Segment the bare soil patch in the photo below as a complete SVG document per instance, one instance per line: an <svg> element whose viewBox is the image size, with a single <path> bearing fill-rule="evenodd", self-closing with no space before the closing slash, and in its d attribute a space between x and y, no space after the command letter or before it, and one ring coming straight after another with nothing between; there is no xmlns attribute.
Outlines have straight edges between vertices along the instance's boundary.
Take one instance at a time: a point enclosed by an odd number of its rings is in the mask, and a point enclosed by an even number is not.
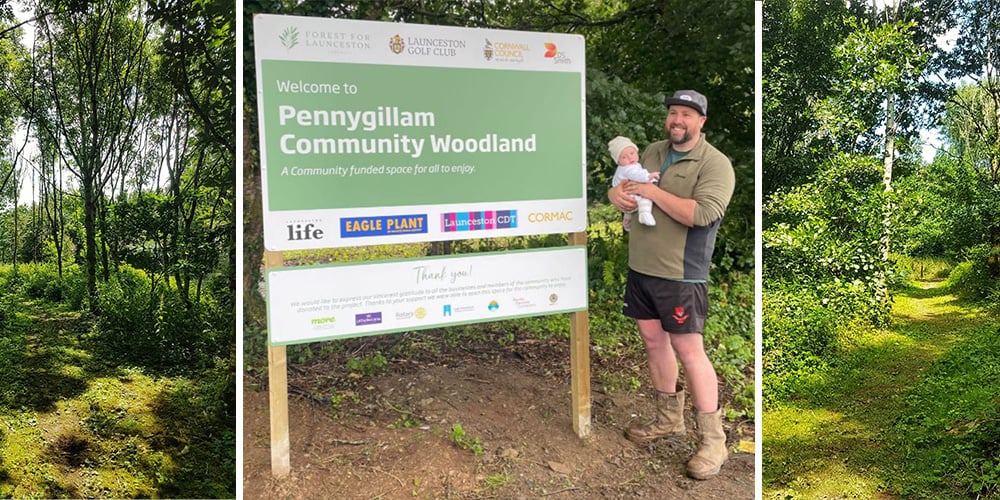
<svg viewBox="0 0 1000 500"><path fill-rule="evenodd" d="M754 455L733 451L740 440L753 440L752 422L725 422L732 456L717 478L700 482L685 477L685 464L696 448L693 413L688 403L688 435L664 440L643 448L624 439L623 429L634 418L645 418L653 412L652 399L640 392L604 389L593 377L592 437L582 441L571 428L568 352L563 344L554 342L532 346L530 355L516 349L477 355L447 352L447 360L393 361L385 374L360 380L355 390L336 407L316 389L332 377L316 366L289 369L289 415L292 472L288 478L273 479L270 469L268 400L265 377L246 376L244 387L244 499L301 498L648 498L749 499L754 497ZM461 439L456 439L455 424L462 428Z"/></svg>

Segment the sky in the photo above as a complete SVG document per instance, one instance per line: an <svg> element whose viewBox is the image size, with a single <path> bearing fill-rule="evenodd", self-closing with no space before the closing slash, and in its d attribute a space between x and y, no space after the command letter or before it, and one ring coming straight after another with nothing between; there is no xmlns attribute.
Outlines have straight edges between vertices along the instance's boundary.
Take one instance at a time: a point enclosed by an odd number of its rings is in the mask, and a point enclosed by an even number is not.
<svg viewBox="0 0 1000 500"><path fill-rule="evenodd" d="M30 178L23 178L19 198L19 204L24 204L36 198L32 192ZM22 26L23 33L22 42L24 45L29 46L34 42L34 29L33 22ZM31 17L31 12L23 12L24 8L20 1L14 0L12 4L15 16L20 22ZM13 145L15 151L21 147L24 143L25 137L25 130L19 126L15 133ZM30 157L37 153L37 149L34 147L33 143L29 143L23 154ZM27 176L31 174L23 174L23 176Z"/></svg>

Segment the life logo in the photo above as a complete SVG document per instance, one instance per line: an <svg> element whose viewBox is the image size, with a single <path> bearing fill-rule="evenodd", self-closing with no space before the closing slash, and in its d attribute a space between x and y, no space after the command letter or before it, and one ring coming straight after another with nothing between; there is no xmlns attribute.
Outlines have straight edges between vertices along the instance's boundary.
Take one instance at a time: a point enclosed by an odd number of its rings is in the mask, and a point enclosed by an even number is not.
<svg viewBox="0 0 1000 500"><path fill-rule="evenodd" d="M310 241L323 239L324 235L324 231L318 227L313 223L318 221L296 221L286 225L288 241Z"/></svg>
<svg viewBox="0 0 1000 500"><path fill-rule="evenodd" d="M545 51L543 57L548 59L552 59L555 64L571 64L572 60L563 52L559 51L555 43L546 42L544 43Z"/></svg>

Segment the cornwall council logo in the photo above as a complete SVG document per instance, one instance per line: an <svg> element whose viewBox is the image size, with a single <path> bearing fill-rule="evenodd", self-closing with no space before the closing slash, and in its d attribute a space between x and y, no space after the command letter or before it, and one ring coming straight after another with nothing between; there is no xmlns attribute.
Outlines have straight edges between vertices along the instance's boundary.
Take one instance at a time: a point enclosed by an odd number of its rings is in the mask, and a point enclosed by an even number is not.
<svg viewBox="0 0 1000 500"><path fill-rule="evenodd" d="M405 47L404 41L401 36L397 34L390 39L389 47L391 51L397 54L401 53Z"/></svg>
<svg viewBox="0 0 1000 500"><path fill-rule="evenodd" d="M493 56L493 47L490 41L486 38L485 45L483 51L484 56L487 61L491 60Z"/></svg>
<svg viewBox="0 0 1000 500"><path fill-rule="evenodd" d="M290 49L294 47L299 43L298 38L299 34L297 28L293 27L287 27L282 33L279 37L280 42L286 49Z"/></svg>

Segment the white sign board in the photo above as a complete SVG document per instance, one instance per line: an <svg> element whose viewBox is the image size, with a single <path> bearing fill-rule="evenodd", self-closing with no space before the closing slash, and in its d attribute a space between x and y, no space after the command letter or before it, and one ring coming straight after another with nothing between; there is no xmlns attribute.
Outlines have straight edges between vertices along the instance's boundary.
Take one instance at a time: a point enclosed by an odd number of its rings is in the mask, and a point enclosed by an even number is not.
<svg viewBox="0 0 1000 500"><path fill-rule="evenodd" d="M271 268L267 273L269 341L273 345L284 345L340 338L433 328L461 324L587 310L586 248L581 246L544 249L326 266Z"/></svg>
<svg viewBox="0 0 1000 500"><path fill-rule="evenodd" d="M275 251L524 235L581 232L586 229L585 42L580 35L528 32L255 14L254 39L258 99L265 249Z"/></svg>

